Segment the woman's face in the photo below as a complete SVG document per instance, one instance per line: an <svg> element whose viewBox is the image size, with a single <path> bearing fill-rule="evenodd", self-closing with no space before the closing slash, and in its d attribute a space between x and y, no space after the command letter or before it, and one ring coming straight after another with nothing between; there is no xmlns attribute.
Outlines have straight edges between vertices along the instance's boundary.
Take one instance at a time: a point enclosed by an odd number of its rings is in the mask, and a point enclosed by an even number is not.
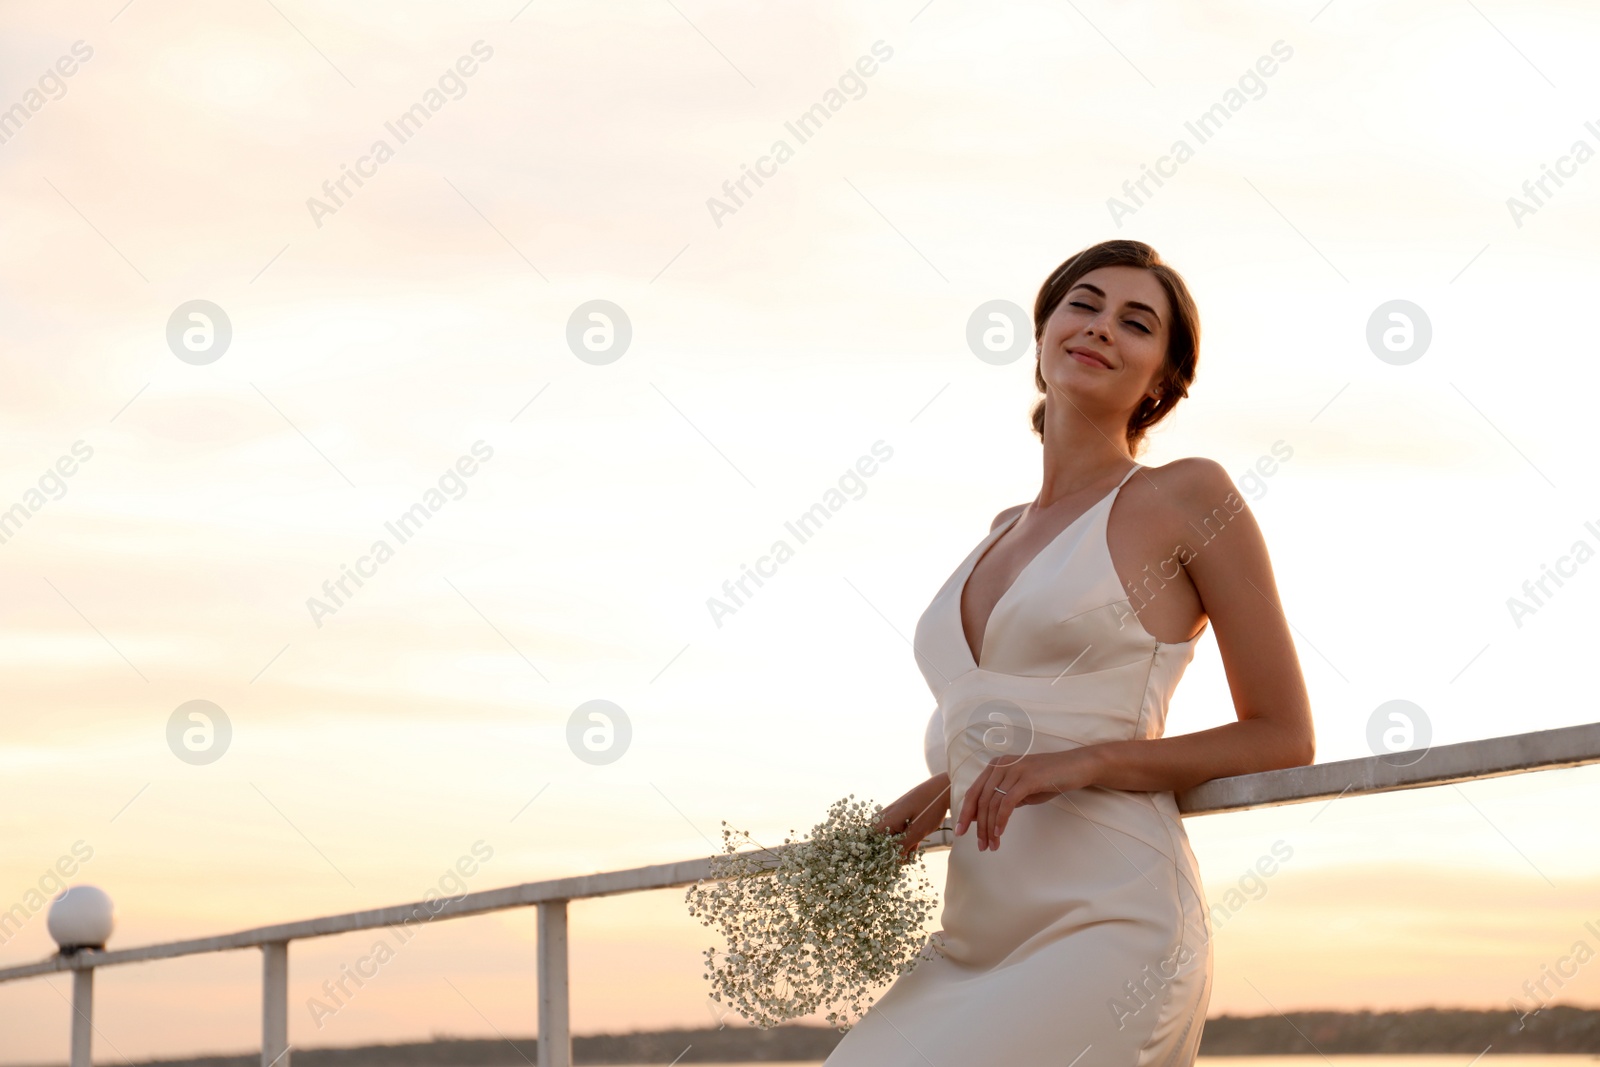
<svg viewBox="0 0 1600 1067"><path fill-rule="evenodd" d="M1075 282L1046 321L1040 341L1040 369L1048 394L1062 394L1081 410L1132 413L1143 397L1155 395L1170 336L1171 311L1165 290L1153 273L1139 267L1111 266L1090 271Z"/></svg>

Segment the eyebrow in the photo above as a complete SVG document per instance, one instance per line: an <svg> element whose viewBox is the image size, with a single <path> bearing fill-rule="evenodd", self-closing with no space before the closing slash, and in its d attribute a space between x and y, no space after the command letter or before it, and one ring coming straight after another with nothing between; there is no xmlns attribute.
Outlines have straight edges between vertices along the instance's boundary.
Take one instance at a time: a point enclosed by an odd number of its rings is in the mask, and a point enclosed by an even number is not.
<svg viewBox="0 0 1600 1067"><path fill-rule="evenodd" d="M1129 301L1127 307L1148 312L1159 324L1162 318L1155 309L1141 302ZM1069 290L1069 294L1079 288L1087 289L1103 299L1107 296L1101 289L1087 282L1080 282Z"/></svg>

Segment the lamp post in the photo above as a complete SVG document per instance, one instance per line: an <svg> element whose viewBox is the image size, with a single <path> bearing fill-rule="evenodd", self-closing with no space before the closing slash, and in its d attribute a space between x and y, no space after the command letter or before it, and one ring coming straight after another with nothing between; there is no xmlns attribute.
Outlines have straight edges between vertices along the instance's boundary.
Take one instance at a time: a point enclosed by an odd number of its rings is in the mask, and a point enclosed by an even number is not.
<svg viewBox="0 0 1600 1067"><path fill-rule="evenodd" d="M47 918L47 928L63 956L75 956L83 952L102 951L114 928L115 923L114 906L109 896L95 885L69 886L52 901ZM93 1029L93 966L73 968L73 986L70 1067L90 1067Z"/></svg>

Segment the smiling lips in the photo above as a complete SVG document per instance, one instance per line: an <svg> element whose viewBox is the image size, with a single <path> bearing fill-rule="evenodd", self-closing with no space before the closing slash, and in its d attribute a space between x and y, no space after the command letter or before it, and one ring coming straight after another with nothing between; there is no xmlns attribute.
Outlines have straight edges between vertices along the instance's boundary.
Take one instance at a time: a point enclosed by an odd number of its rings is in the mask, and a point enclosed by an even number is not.
<svg viewBox="0 0 1600 1067"><path fill-rule="evenodd" d="M1110 369L1109 361L1090 349L1079 347L1066 349L1068 354L1083 364Z"/></svg>

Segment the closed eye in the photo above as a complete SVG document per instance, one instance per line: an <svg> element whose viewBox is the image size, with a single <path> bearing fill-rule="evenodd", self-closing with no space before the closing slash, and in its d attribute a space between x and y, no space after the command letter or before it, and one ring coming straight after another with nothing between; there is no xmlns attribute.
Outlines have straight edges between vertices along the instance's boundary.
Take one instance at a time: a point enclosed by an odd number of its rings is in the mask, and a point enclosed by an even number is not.
<svg viewBox="0 0 1600 1067"><path fill-rule="evenodd" d="M1152 331L1140 321L1130 319L1123 322L1127 325L1135 328L1149 335ZM1070 306L1082 308L1089 311L1093 311L1098 310L1086 303L1079 301L1069 301Z"/></svg>

